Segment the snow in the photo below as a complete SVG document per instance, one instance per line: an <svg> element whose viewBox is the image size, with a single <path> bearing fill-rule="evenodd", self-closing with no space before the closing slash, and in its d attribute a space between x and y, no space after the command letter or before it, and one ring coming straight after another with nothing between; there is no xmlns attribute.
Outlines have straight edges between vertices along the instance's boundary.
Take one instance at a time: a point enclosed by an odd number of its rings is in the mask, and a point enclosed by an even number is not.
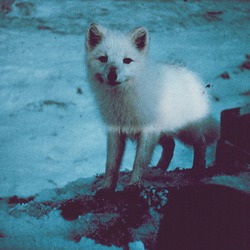
<svg viewBox="0 0 250 250"><path fill-rule="evenodd" d="M39 219L33 217L27 216L22 216L22 218L17 218L10 216L6 217L1 212L0 217L1 225L5 224L6 219L8 219L8 223L5 227L5 234L9 236L1 239L1 244L5 249L71 249L102 250L111 249L116 250L121 248L113 247L107 247L96 244L93 240L85 238L81 238L80 242L76 243L74 241L67 239L69 237L68 232L71 231L71 223L65 221L60 215L58 211L52 211L46 216L44 216Z"/></svg>
<svg viewBox="0 0 250 250"><path fill-rule="evenodd" d="M139 25L145 25L150 33L150 55L159 61L180 63L197 72L204 81L204 85L211 84L207 90L211 96L212 112L218 121L222 110L245 105L250 103L250 71L239 68L249 54L250 34L249 18L250 12L250 3L246 1L197 1L193 0L187 1L116 1L112 0L102 1L44 1L35 1L0 1L0 85L0 164L1 168L0 179L0 197L7 197L15 195L26 197L37 194L52 195L53 191L45 191L61 187L80 178L90 178L104 171L106 152L106 136L105 129L101 121L86 79L86 70L84 62L84 42L85 30L92 21L108 27L127 31ZM82 238L78 244L68 240L66 234L72 225L61 218L57 211L51 211L48 216L38 219L25 215L15 218L4 209L0 211L0 232L7 236L0 238L0 244L7 249L45 249L49 246L62 249L118 249L95 246L92 240ZM169 169L190 167L192 160L192 150L177 142L174 158ZM135 152L135 145L129 142L122 168L130 170ZM214 146L208 150L207 160L209 164L214 161ZM160 148L157 147L151 165L155 164L159 158ZM143 249L140 242L134 244L130 249ZM231 79L223 79L220 75L227 71ZM217 182L228 183L226 179L216 181ZM231 182L235 184L237 180L232 178Z"/></svg>

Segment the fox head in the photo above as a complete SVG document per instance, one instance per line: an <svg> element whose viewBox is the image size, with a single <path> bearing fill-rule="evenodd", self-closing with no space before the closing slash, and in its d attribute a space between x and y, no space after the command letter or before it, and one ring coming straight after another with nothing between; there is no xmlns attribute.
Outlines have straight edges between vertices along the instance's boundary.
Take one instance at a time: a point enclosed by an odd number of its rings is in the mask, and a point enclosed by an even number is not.
<svg viewBox="0 0 250 250"><path fill-rule="evenodd" d="M138 76L140 69L144 63L148 47L148 43L149 39L147 30L143 27L139 27L135 29L128 34L124 34L108 30L99 25L91 24L87 31L86 38L86 50L87 62L90 74L92 79L99 84L111 86L112 87L127 84L132 81L134 77Z"/></svg>

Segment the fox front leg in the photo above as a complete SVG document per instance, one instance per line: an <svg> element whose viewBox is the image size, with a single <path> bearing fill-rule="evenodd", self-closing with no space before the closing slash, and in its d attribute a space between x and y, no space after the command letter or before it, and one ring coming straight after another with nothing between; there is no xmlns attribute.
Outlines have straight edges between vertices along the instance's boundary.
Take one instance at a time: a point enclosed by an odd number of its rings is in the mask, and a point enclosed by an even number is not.
<svg viewBox="0 0 250 250"><path fill-rule="evenodd" d="M139 137L137 145L135 160L134 162L132 175L130 181L129 186L134 185L132 186L140 185L141 180L144 168L148 166L150 162L154 149L159 139L159 136L152 133L146 133L142 132Z"/></svg>
<svg viewBox="0 0 250 250"><path fill-rule="evenodd" d="M107 153L106 168L104 180L102 187L102 189L111 190L115 190L117 184L119 172L119 170L124 152L125 148L125 136L119 131L109 131L108 133L107 146Z"/></svg>

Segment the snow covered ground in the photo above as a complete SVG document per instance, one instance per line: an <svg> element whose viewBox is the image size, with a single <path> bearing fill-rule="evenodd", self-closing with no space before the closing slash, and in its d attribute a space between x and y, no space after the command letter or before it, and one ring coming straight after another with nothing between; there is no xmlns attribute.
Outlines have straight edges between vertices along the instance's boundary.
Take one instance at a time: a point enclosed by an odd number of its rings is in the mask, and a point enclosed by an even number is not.
<svg viewBox="0 0 250 250"><path fill-rule="evenodd" d="M127 31L139 25L145 25L150 33L150 54L157 60L165 62L178 62L197 72L204 80L204 84L211 86L206 90L211 94L212 112L219 121L220 112L224 109L250 104L250 70L239 67L250 58L250 25L250 1L195 1L191 0L159 1L117 1L113 0L101 1L61 1L57 0L47 1L23 1L1 0L0 5L0 152L0 197L8 197L14 195L25 197L37 194L43 190L61 187L80 178L88 178L104 171L106 152L106 142L105 129L100 119L87 83L84 61L84 38L86 29L92 21L108 27ZM69 225L59 215L58 211L53 211L49 218L45 217L39 220L32 218L32 222L27 223L28 215L18 218L11 217L4 209L0 213L0 249L2 241L10 249L15 249L14 245L7 245L9 234L20 239L28 232L32 232L37 245L29 245L32 240L25 243L21 249L29 249L35 246L44 249L55 241L47 237L49 242L40 242L44 233L48 235L56 230L57 245L55 248L94 249L92 240L83 239L78 244L67 241L64 237ZM178 143L170 169L190 167L192 159L192 150ZM127 149L122 169L131 169L135 146L131 143ZM158 159L161 148L157 148L152 161L153 166ZM213 162L213 148L208 151L208 163ZM22 228L26 229L20 234ZM99 245L96 249L102 249ZM41 237L36 236L41 233Z"/></svg>

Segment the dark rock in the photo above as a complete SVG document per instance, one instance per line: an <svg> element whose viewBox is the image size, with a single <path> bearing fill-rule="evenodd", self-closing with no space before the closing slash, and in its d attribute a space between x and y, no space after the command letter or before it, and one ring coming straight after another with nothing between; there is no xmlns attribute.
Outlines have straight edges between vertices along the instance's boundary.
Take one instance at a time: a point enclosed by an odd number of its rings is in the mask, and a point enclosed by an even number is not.
<svg viewBox="0 0 250 250"><path fill-rule="evenodd" d="M67 220L75 220L79 218L79 216L83 216L87 214L93 214L88 220L88 223L94 225L94 230L88 232L76 233L72 234L72 239L77 242L84 235L95 240L98 243L106 245L115 245L119 247L123 247L133 240L132 239L131 230L142 225L144 218L148 213L149 208L146 201L142 198L137 190L129 192L126 191L110 192L106 190L94 196L79 196L73 199L63 202L60 207L62 217Z"/></svg>
<svg viewBox="0 0 250 250"><path fill-rule="evenodd" d="M70 220L75 220L77 219L79 215L83 214L84 208L83 204L82 204L81 200L75 199L77 200L69 200L63 204L62 203L61 210L62 210L61 214L64 219L67 220L72 221Z"/></svg>
<svg viewBox="0 0 250 250"><path fill-rule="evenodd" d="M39 25L37 26L38 30L52 30L52 28L48 26L44 25Z"/></svg>
<svg viewBox="0 0 250 250"><path fill-rule="evenodd" d="M250 60L249 60L245 61L245 62L241 64L240 68L243 69L250 70Z"/></svg>
<svg viewBox="0 0 250 250"><path fill-rule="evenodd" d="M207 11L207 14L212 15L220 15L224 13L221 11Z"/></svg>
<svg viewBox="0 0 250 250"><path fill-rule="evenodd" d="M8 204L16 204L21 203L19 204L23 203L27 203L35 199L33 198L35 197L21 198L19 197L15 195L15 196L10 197L8 200Z"/></svg>
<svg viewBox="0 0 250 250"><path fill-rule="evenodd" d="M16 1L13 0L1 0L0 3L0 12L4 13L5 14L9 14L7 13L11 12L13 3Z"/></svg>
<svg viewBox="0 0 250 250"><path fill-rule="evenodd" d="M230 79L230 76L228 72L225 72L221 74L220 77L224 79Z"/></svg>
<svg viewBox="0 0 250 250"><path fill-rule="evenodd" d="M169 201L159 228L156 250L181 250L179 249L192 250L200 249L207 250L234 250L238 249L245 250L250 249L250 239L249 235L250 221L250 195L231 188L218 185L210 185L202 184L173 190L169 193Z"/></svg>
<svg viewBox="0 0 250 250"><path fill-rule="evenodd" d="M30 16L31 14L35 9L35 7L33 3L31 2L20 2L15 4L19 9L19 10L22 14L26 16Z"/></svg>
<svg viewBox="0 0 250 250"><path fill-rule="evenodd" d="M83 94L83 93L81 88L77 88L77 94Z"/></svg>
<svg viewBox="0 0 250 250"><path fill-rule="evenodd" d="M221 11L207 11L204 16L205 18L208 22L215 21L220 21L222 20L221 15L224 13Z"/></svg>
<svg viewBox="0 0 250 250"><path fill-rule="evenodd" d="M217 102L221 101L220 100L220 98L216 96L214 96L214 100Z"/></svg>

